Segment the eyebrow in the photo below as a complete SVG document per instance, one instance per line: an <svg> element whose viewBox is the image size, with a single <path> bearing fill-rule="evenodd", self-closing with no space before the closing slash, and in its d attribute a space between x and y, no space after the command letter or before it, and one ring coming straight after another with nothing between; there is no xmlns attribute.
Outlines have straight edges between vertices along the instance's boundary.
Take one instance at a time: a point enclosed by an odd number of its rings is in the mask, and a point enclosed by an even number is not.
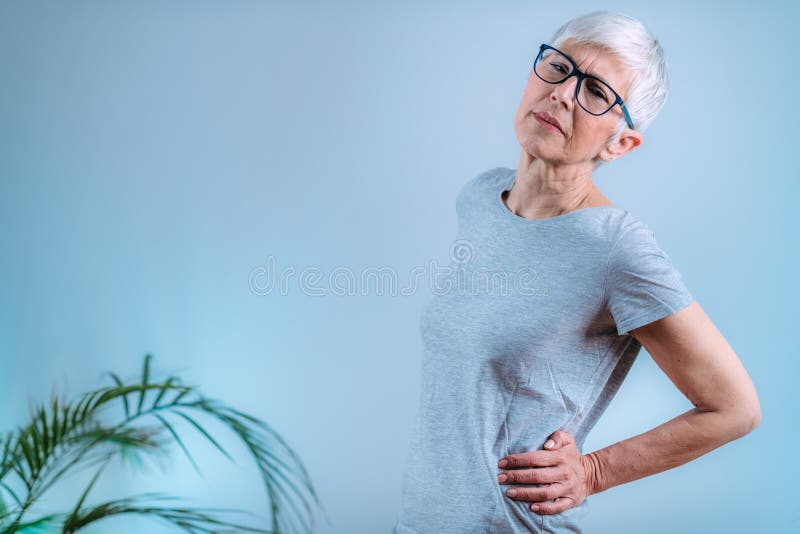
<svg viewBox="0 0 800 534"><path fill-rule="evenodd" d="M596 75L587 71L584 71L585 73L586 74L601 81L605 83L610 87L614 88L614 84L608 81L604 78ZM562 53L568 57L573 63L576 67L577 69L577 63L572 56L562 51Z"/></svg>

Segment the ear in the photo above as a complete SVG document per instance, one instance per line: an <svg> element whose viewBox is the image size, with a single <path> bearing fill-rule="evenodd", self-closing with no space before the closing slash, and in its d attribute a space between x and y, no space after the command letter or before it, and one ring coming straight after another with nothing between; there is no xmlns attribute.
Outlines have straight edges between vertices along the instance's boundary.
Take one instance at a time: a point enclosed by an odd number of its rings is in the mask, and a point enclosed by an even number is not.
<svg viewBox="0 0 800 534"><path fill-rule="evenodd" d="M608 162L621 156L635 149L641 144L643 137L640 132L626 128L619 136L616 140L610 143L598 153L598 158L604 162Z"/></svg>

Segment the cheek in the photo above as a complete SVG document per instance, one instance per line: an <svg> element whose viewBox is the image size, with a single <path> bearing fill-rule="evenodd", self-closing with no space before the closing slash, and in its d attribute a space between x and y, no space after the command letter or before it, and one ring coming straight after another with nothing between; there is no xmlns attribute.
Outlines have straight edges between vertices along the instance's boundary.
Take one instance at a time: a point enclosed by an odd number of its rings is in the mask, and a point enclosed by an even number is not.
<svg viewBox="0 0 800 534"><path fill-rule="evenodd" d="M552 88L534 76L534 78L529 80L525 87L523 92L522 101L527 103L531 107L538 105L546 104Z"/></svg>
<svg viewBox="0 0 800 534"><path fill-rule="evenodd" d="M576 108L573 113L573 138L582 145L593 145L597 143L606 128L603 120L599 117L593 116L576 106Z"/></svg>

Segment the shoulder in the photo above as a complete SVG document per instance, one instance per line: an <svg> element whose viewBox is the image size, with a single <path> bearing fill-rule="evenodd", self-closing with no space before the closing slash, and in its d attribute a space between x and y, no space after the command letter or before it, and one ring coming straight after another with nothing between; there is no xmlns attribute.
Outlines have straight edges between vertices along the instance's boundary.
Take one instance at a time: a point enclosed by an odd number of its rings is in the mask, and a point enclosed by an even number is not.
<svg viewBox="0 0 800 534"><path fill-rule="evenodd" d="M472 176L462 184L459 194L483 187L490 187L494 185L498 185L502 180L508 179L514 170L506 167L499 166L488 169Z"/></svg>
<svg viewBox="0 0 800 534"><path fill-rule="evenodd" d="M457 192L456 201L456 206L469 205L480 202L486 198L490 191L494 191L500 184L504 180L510 177L513 170L505 167L493 167L470 177L461 185Z"/></svg>
<svg viewBox="0 0 800 534"><path fill-rule="evenodd" d="M623 210L619 215L618 219L615 226L615 237L611 252L616 254L623 253L627 251L635 251L641 247L649 247L658 246L654 232L650 226L627 210Z"/></svg>
<svg viewBox="0 0 800 534"><path fill-rule="evenodd" d="M608 268L611 275L615 272L624 273L658 266L671 265L672 260L668 254L660 245L652 228L629 212L626 212L621 216L616 229L616 235L610 249L608 259Z"/></svg>

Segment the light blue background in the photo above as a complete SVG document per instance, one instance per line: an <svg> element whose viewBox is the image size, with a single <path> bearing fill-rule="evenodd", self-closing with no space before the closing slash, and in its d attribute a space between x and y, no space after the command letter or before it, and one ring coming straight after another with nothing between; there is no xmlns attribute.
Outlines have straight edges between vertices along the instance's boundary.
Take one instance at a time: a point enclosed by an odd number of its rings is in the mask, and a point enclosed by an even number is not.
<svg viewBox="0 0 800 534"><path fill-rule="evenodd" d="M798 218L796 29L800 23L797 4L716 2L435 2L138 2L0 2L0 276L0 429L25 421L30 403L48 397L53 387L73 395L103 384L106 370L134 377L145 352L153 352L156 373L178 373L208 394L269 421L304 460L326 510L316 518L322 533L388 533L397 516L407 440L418 403L420 355L418 315L430 292L424 284L412 295L309 296L294 284L286 294L259 295L250 290L248 277L272 255L279 269L345 266L358 273L370 266L389 266L403 278L432 259L446 264L455 228L455 193L467 179L493 166L516 167L520 151L512 123L536 48L569 18L600 8L621 11L641 19L663 43L671 69L672 95L638 150L598 171L594 180L609 198L649 223L695 296L740 356L760 394L763 422L754 432L678 468L594 495L586 532L796 532L800 525L796 461L798 352L792 338L797 329ZM264 490L242 450L233 465L198 438L188 441L204 468L201 479L176 448L173 463L146 479L120 470L105 478L94 499L156 489L193 497L202 505L242 507L266 515ZM644 351L620 391L586 443L585 453L649 430L692 407ZM153 520L116 519L86 532L172 532ZM74 486L65 483L53 499L70 501Z"/></svg>

